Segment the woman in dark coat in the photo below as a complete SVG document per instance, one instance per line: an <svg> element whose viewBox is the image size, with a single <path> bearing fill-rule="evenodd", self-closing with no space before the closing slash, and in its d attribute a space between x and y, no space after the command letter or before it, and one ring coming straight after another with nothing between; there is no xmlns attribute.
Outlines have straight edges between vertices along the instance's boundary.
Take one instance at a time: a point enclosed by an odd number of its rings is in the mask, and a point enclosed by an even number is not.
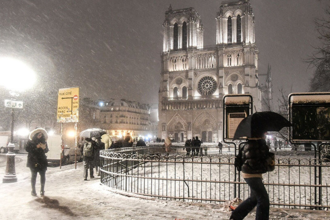
<svg viewBox="0 0 330 220"><path fill-rule="evenodd" d="M46 130L45 130L41 128L37 128L31 132L29 136L29 140L25 146L25 150L28 152L27 167L29 167L31 171L31 184L32 188L31 195L33 196L37 196L35 187L36 183L37 173L39 173L40 177L41 186L40 195L44 197L44 190L46 178L45 175L47 169L48 161L47 163L47 158L45 154L49 151L48 146L46 141L48 137Z"/></svg>

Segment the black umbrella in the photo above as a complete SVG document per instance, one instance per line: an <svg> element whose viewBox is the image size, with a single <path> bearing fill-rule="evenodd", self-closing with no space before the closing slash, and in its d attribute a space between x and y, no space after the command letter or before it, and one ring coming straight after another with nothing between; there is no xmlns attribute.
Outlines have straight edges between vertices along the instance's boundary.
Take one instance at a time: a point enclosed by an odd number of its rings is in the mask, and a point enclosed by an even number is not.
<svg viewBox="0 0 330 220"><path fill-rule="evenodd" d="M283 127L287 127L291 126L291 123L285 118L281 115L277 113L269 111L265 111L267 112L257 112L243 119L238 126L234 135L233 139L248 138L258 138L263 136L265 132L270 131L280 131Z"/></svg>

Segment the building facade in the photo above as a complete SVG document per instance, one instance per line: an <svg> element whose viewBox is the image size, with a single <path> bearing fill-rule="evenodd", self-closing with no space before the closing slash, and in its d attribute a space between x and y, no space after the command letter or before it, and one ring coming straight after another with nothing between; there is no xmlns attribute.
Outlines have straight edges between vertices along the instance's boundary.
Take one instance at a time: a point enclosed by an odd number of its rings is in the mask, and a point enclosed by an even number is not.
<svg viewBox="0 0 330 220"><path fill-rule="evenodd" d="M95 114L98 116L99 120L98 124L100 128L108 131L106 132L112 136L123 137L129 135L135 138L142 137L146 139L155 139L156 133L153 129L153 124L150 117L150 105L123 99L112 99L108 101L98 101L98 110Z"/></svg>
<svg viewBox="0 0 330 220"><path fill-rule="evenodd" d="M255 26L252 8L248 0L241 0L221 4L216 17L216 44L211 47L204 47L203 40L203 27L201 17L194 8L189 8L174 10L170 7L165 13L163 40L163 51L161 57L161 79L159 93L159 111L158 136L163 139L167 136L178 141L184 141L193 137L198 136L203 142L217 142L222 140L222 132L223 110L222 101L225 94L248 94L252 96L255 110L261 111L261 92L258 79L258 49L255 43Z"/></svg>

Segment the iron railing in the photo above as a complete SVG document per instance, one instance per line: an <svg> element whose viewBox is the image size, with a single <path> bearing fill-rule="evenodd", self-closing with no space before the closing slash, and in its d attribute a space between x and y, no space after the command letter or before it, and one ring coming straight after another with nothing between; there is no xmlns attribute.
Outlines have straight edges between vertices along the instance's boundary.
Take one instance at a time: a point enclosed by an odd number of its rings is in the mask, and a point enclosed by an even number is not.
<svg viewBox="0 0 330 220"><path fill-rule="evenodd" d="M204 156L186 156L181 147L175 148L175 153L167 156L161 146L153 146L155 147L131 148L106 150L100 151L101 163L101 183L115 189L131 193L165 199L172 199L191 202L222 203L235 198L246 199L250 193L248 185L244 182L239 173L235 175L234 159L234 155L219 155L218 152ZM295 158L283 156L277 156L275 171L263 175L264 182L269 194L270 202L272 206L285 208L326 209L330 208L329 200L330 194L329 187L330 175L330 163L304 156Z"/></svg>

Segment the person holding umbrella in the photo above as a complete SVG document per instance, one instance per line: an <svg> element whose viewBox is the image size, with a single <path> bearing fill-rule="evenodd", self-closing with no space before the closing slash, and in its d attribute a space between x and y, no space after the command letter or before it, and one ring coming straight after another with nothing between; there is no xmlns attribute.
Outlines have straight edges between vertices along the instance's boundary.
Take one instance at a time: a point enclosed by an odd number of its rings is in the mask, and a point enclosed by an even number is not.
<svg viewBox="0 0 330 220"><path fill-rule="evenodd" d="M247 139L247 142L239 151L238 157L242 164L237 169L242 172L242 176L250 188L250 196L237 207L232 213L230 219L235 220L239 220L244 219L249 212L253 210L255 206L257 206L256 215L257 220L269 220L269 207L270 203L268 194L262 180L262 174L268 171L267 163L266 159L269 152L269 147L266 145L265 136L266 131L278 131L285 127L292 125L289 121L279 114L272 112L257 112L242 120L238 126L234 135L234 139Z"/></svg>

